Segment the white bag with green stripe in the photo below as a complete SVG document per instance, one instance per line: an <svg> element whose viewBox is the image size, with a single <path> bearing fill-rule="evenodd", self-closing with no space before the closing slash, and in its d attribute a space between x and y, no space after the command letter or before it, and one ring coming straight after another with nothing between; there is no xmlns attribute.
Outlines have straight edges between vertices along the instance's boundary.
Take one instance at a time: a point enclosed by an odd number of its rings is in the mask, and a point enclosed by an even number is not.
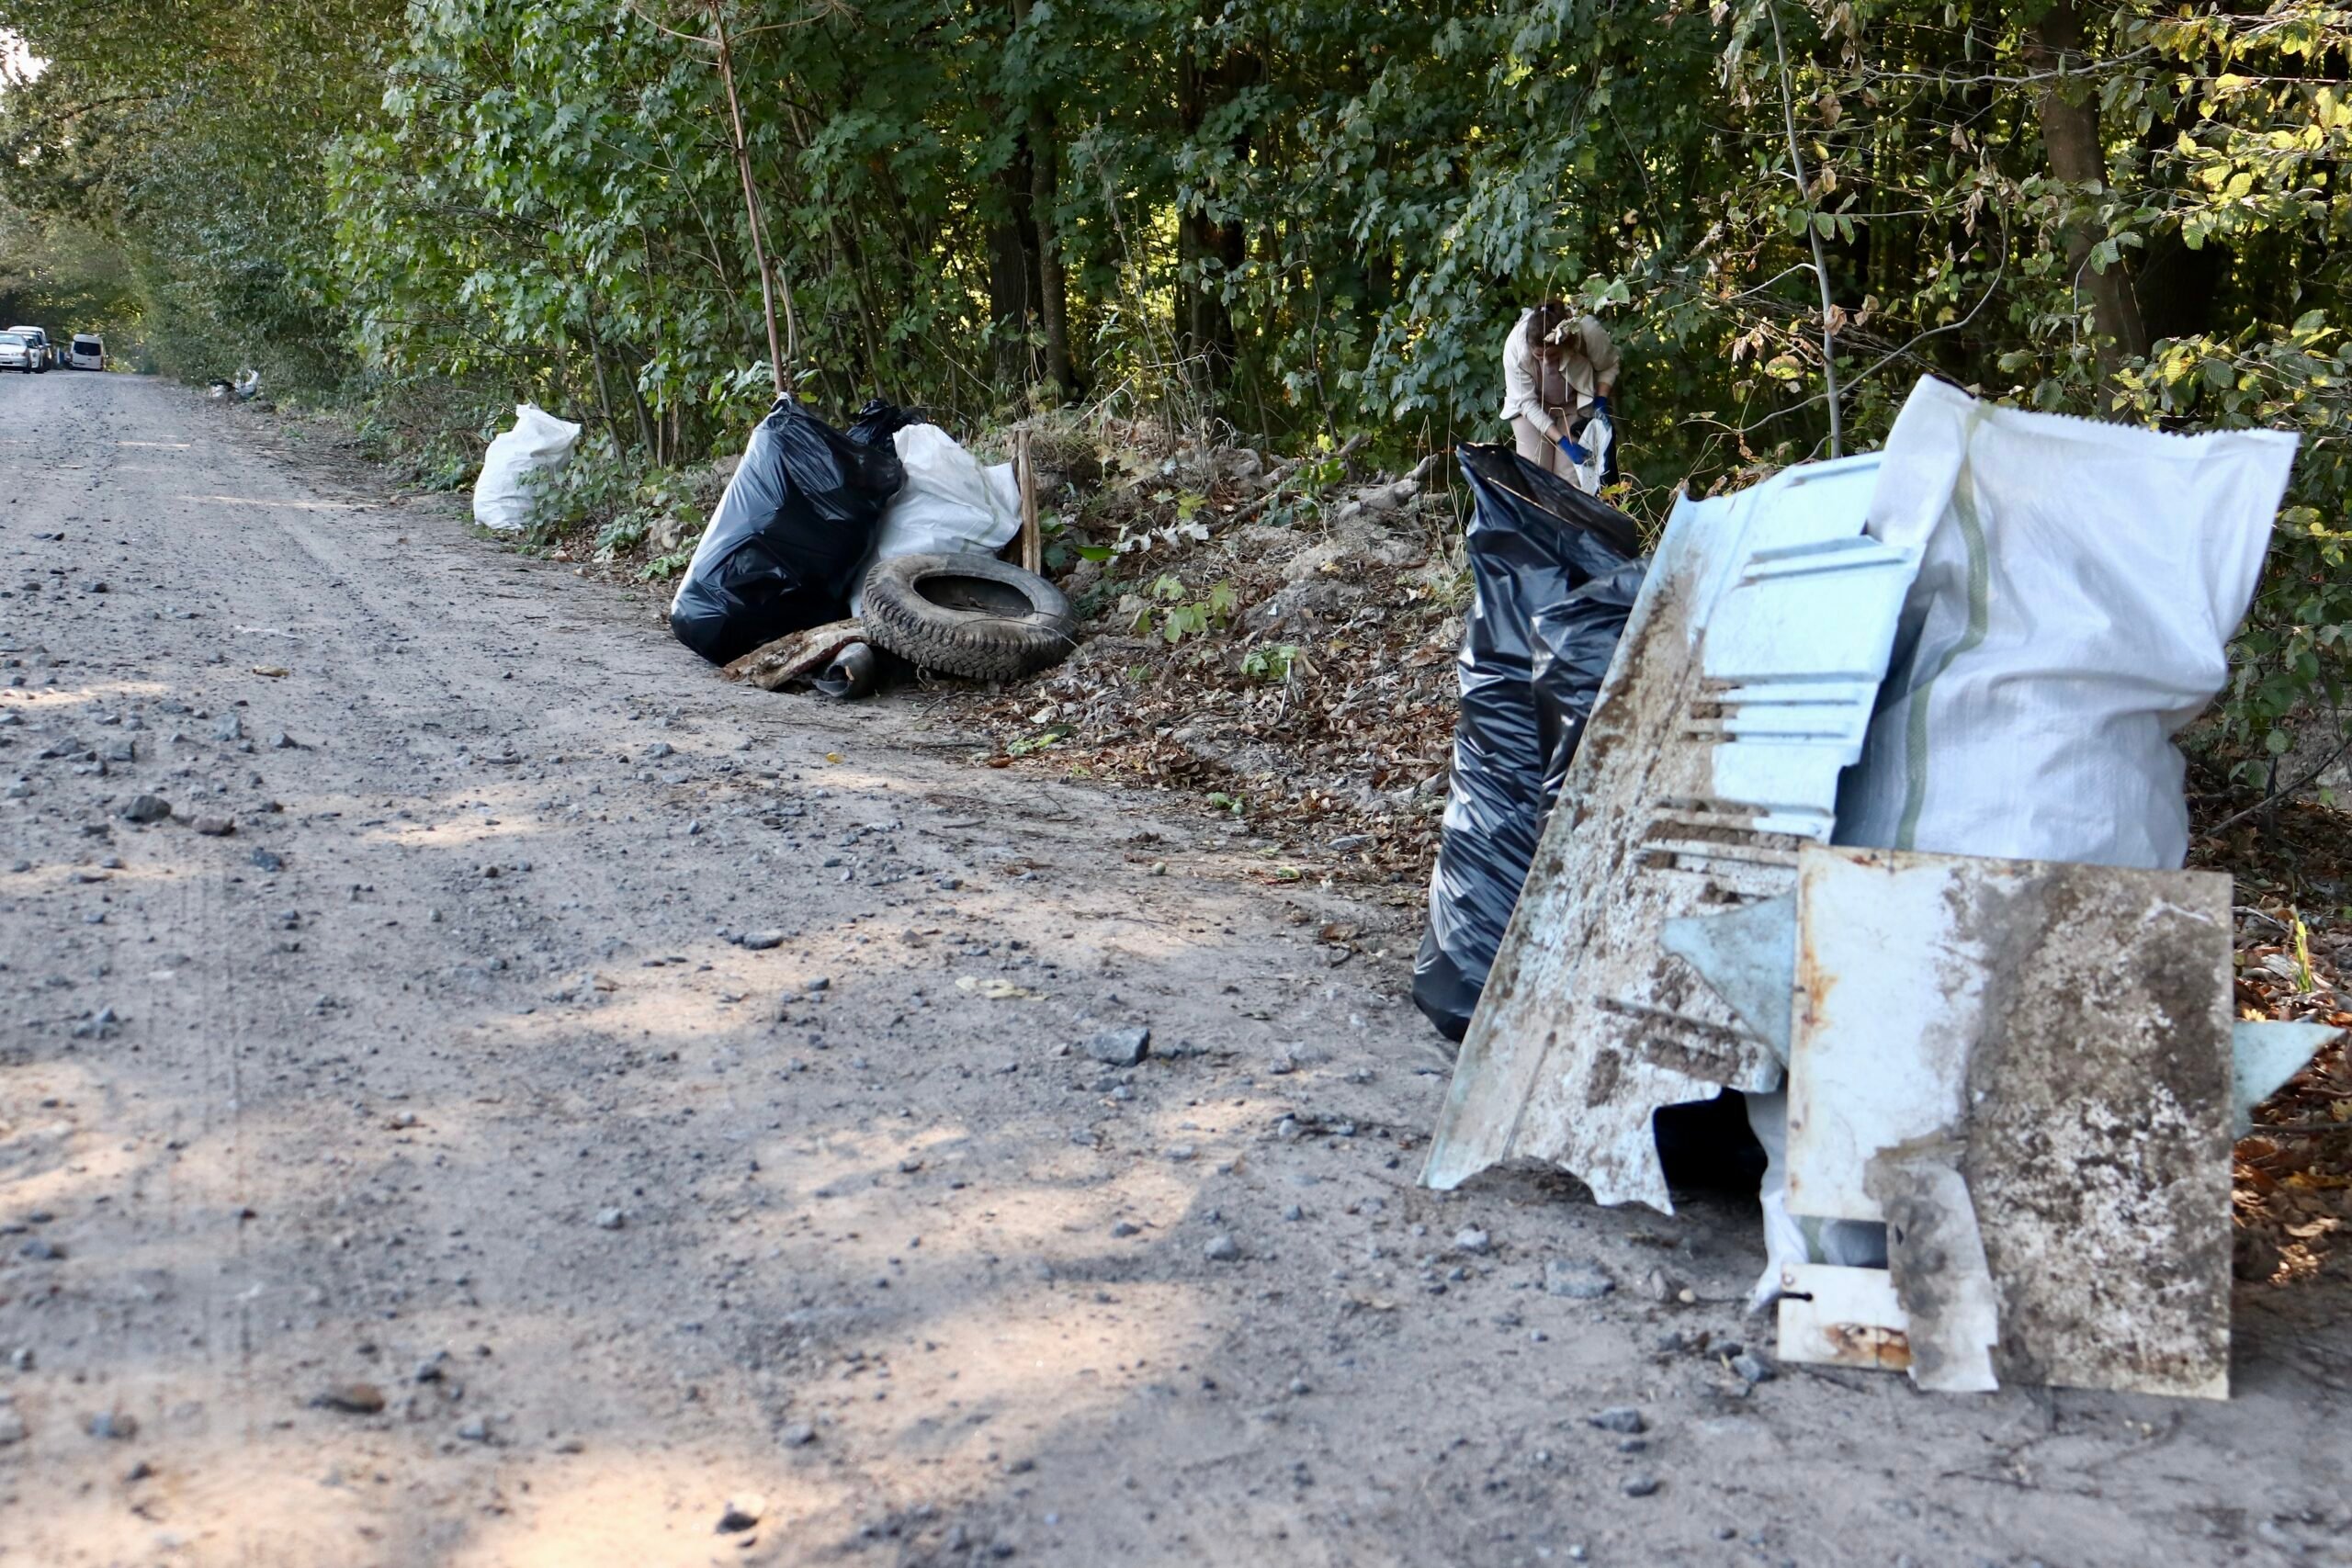
<svg viewBox="0 0 2352 1568"><path fill-rule="evenodd" d="M2154 869L2178 868L2188 848L2183 761L2172 739L2225 684L2226 647L2254 592L2297 443L2289 433L2245 430L2186 436L1984 405L1948 384L1922 378L1902 410L1883 457L1866 530L1874 537L1927 538L1860 761L1841 780L1835 841L1845 844Z"/></svg>

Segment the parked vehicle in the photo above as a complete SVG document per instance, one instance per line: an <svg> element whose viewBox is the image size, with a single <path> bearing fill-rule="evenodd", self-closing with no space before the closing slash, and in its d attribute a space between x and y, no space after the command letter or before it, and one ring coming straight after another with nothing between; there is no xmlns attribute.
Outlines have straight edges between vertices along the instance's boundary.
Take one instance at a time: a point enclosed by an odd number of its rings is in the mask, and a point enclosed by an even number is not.
<svg viewBox="0 0 2352 1568"><path fill-rule="evenodd" d="M38 351L20 332L0 333L0 369L15 369L29 374L35 372Z"/></svg>
<svg viewBox="0 0 2352 1568"><path fill-rule="evenodd" d="M66 361L68 367L78 369L104 370L106 362L103 340L95 334L76 334L70 342Z"/></svg>
<svg viewBox="0 0 2352 1568"><path fill-rule="evenodd" d="M19 325L7 329L10 333L24 337L34 355L34 370L44 373L56 362L56 352L44 329L35 326Z"/></svg>

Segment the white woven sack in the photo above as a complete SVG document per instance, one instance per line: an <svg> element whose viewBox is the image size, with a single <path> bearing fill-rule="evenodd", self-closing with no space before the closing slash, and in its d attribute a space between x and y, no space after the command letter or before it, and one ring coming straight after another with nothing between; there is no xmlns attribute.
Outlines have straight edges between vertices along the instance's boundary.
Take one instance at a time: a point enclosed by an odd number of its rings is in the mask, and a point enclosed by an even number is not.
<svg viewBox="0 0 2352 1568"><path fill-rule="evenodd" d="M2228 642L2252 598L2297 444L2291 434L2246 430L2188 436L1984 405L1951 386L1923 378L1901 411L1882 461L1868 532L1928 539L1862 756L1840 784L1838 843L2154 869L2178 868L2188 847L2183 760L2172 739L2225 684Z"/></svg>
<svg viewBox="0 0 2352 1568"><path fill-rule="evenodd" d="M852 614L862 612L864 571L879 560L917 554L995 554L1021 526L1018 489L1011 463L985 467L942 428L933 423L916 423L900 428L892 437L905 473L904 482L884 516L874 545L851 596Z"/></svg>

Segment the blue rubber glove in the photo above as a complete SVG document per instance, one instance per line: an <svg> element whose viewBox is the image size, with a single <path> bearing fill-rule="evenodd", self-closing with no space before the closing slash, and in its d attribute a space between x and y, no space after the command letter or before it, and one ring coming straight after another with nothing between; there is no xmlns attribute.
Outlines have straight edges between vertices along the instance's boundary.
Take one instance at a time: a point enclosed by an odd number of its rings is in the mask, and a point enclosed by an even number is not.
<svg viewBox="0 0 2352 1568"><path fill-rule="evenodd" d="M1556 443L1562 450L1572 463L1580 466L1590 460L1589 451L1571 438L1564 436Z"/></svg>
<svg viewBox="0 0 2352 1568"><path fill-rule="evenodd" d="M1597 395L1591 404L1595 416L1605 417L1611 413L1611 405L1607 395Z"/></svg>

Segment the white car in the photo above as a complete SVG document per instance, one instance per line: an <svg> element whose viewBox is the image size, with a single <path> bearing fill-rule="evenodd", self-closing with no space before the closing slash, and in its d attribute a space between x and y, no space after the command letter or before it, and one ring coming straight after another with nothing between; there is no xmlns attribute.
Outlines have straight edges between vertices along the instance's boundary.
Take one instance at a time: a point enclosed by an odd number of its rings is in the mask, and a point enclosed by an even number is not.
<svg viewBox="0 0 2352 1568"><path fill-rule="evenodd" d="M44 329L36 326L19 325L7 329L10 333L23 337L32 350L34 359L33 369L44 373L51 368L56 358L55 351Z"/></svg>
<svg viewBox="0 0 2352 1568"><path fill-rule="evenodd" d="M36 370L39 352L22 333L11 331L0 333L0 370L14 369L29 374Z"/></svg>
<svg viewBox="0 0 2352 1568"><path fill-rule="evenodd" d="M105 351L103 340L96 334L75 334L70 343L65 362L69 368L100 370L105 368Z"/></svg>

